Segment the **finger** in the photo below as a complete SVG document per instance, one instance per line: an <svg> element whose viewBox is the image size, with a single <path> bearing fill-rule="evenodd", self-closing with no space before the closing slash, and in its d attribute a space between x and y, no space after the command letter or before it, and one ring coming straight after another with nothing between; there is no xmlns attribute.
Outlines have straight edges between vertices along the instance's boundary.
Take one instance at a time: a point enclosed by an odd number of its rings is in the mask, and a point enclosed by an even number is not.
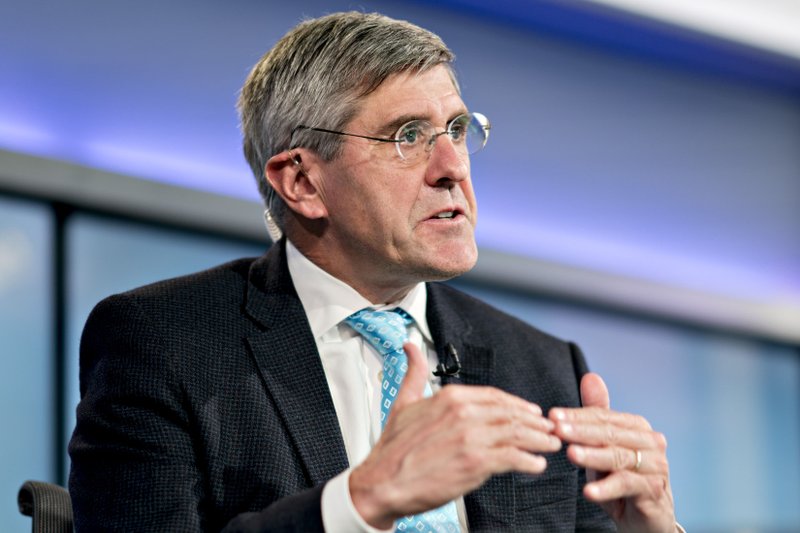
<svg viewBox="0 0 800 533"><path fill-rule="evenodd" d="M664 448L664 440L660 434L655 432L624 428L610 424L598 424L563 422L559 422L555 429L555 434L567 442L599 447L612 446L619 446L631 449L659 449Z"/></svg>
<svg viewBox="0 0 800 533"><path fill-rule="evenodd" d="M541 474L547 469L547 460L543 457L539 455L529 453L513 446L507 447L493 448L478 456L478 459L486 474L500 474L508 472L519 472L531 474Z"/></svg>
<svg viewBox="0 0 800 533"><path fill-rule="evenodd" d="M644 430L651 430L652 428L648 421L642 416L628 413L619 412L604 408L594 407L572 408L562 408L561 407L551 409L548 416L551 420L558 421L564 421L578 423L586 423L609 424L624 428Z"/></svg>
<svg viewBox="0 0 800 533"><path fill-rule="evenodd" d="M551 434L556 425L552 421L542 416L539 407L497 390L487 388L482 391L475 387L449 385L433 397L427 405L417 404L413 410L408 410L408 417L423 418L429 420L426 424L442 423L443 431L477 428L490 435L502 427L520 428L547 434ZM462 394L468 389L473 393Z"/></svg>
<svg viewBox="0 0 800 533"><path fill-rule="evenodd" d="M598 448L575 445L570 445L567 450L567 456L572 463L582 467L602 472L613 472L621 470L629 470L639 474L649 475L654 474L660 474L666 476L668 472L668 465L665 453L655 450L639 450L638 456L636 450L619 447Z"/></svg>
<svg viewBox="0 0 800 533"><path fill-rule="evenodd" d="M404 378L392 407L391 413L397 412L401 407L419 400L424 397L425 385L427 381L428 367L427 360L418 347L412 343L408 342L403 345L408 361L408 370Z"/></svg>
<svg viewBox="0 0 800 533"><path fill-rule="evenodd" d="M562 443L560 439L550 434L525 428L507 428L504 436L501 431L500 437L506 436L505 442L515 447L534 453L553 453L558 451L562 448Z"/></svg>
<svg viewBox="0 0 800 533"><path fill-rule="evenodd" d="M592 373L587 373L581 380L580 386L581 402L584 407L598 407L607 409L610 408L610 400L608 390L603 380L598 374Z"/></svg>
<svg viewBox="0 0 800 533"><path fill-rule="evenodd" d="M449 401L461 404L488 404L502 406L509 408L513 408L527 410L537 416L542 416L542 408L536 404L527 401L521 398L494 387L486 386L446 385L438 394L448 398Z"/></svg>
<svg viewBox="0 0 800 533"><path fill-rule="evenodd" d="M657 501L664 496L668 496L669 484L665 476L655 475L646 476L625 470L616 472L596 481L586 484L584 488L584 494L588 500L600 503L626 498L643 496L653 501Z"/></svg>
<svg viewBox="0 0 800 533"><path fill-rule="evenodd" d="M512 447L522 451L539 454L556 452L561 449L562 444L561 440L545 431L538 430L520 423L507 423L491 425L486 424L481 420L475 420L465 425L456 419L445 423L431 432L428 439L433 449L446 449L453 453L459 453L463 451L471 453L483 450L501 449Z"/></svg>
<svg viewBox="0 0 800 533"><path fill-rule="evenodd" d="M414 400L404 388L408 384L404 382L399 392L382 437L401 431L407 431L415 436L409 440L416 442L420 442L430 438L431 434L439 434L442 438L476 430L491 434L503 426L517 427L546 434L551 434L556 424L541 415L541 409L535 405L495 388L457 385L448 385L432 397ZM413 371L415 363L415 351L410 348L410 367ZM550 449L551 446L537 446L537 448ZM416 375L409 372L407 376Z"/></svg>
<svg viewBox="0 0 800 533"><path fill-rule="evenodd" d="M555 428L555 424L548 419L541 416L537 416L523 409L516 409L512 410L500 407L485 408L486 424L493 427L502 426L519 427L549 435L552 434ZM561 441L556 436L551 437L559 443L559 448Z"/></svg>
<svg viewBox="0 0 800 533"><path fill-rule="evenodd" d="M561 440L547 432L529 427L516 423L505 423L505 424L489 427L474 426L471 430L472 438L469 446L491 448L502 448L510 446L535 453L549 453L559 451L562 445Z"/></svg>

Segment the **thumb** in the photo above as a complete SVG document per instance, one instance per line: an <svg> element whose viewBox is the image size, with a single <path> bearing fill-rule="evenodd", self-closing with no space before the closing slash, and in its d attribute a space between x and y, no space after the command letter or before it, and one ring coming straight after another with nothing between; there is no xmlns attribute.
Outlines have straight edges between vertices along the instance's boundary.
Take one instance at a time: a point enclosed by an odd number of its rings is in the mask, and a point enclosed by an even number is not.
<svg viewBox="0 0 800 533"><path fill-rule="evenodd" d="M392 407L392 412L398 408L422 399L424 395L425 385L427 381L428 363L426 358L417 346L410 342L406 342L403 347L408 359L408 370Z"/></svg>
<svg viewBox="0 0 800 533"><path fill-rule="evenodd" d="M588 373L582 377L580 385L581 401L584 407L599 407L607 409L610 408L610 400L608 390L603 380L598 374L592 373Z"/></svg>

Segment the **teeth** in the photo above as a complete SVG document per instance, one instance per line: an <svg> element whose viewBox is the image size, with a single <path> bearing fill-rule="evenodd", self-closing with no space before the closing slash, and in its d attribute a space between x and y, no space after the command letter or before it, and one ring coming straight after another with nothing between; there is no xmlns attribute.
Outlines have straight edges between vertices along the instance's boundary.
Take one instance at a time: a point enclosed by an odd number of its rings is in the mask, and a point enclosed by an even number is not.
<svg viewBox="0 0 800 533"><path fill-rule="evenodd" d="M447 212L443 212L436 215L436 218L441 219L448 218L452 218L454 217L454 213L453 211L449 211Z"/></svg>

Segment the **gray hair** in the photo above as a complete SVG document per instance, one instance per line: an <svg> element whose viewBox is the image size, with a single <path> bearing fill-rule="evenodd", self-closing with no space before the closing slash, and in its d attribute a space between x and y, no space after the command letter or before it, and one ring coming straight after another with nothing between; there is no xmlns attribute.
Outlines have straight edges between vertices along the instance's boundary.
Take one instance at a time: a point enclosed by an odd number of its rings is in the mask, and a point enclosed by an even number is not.
<svg viewBox="0 0 800 533"><path fill-rule="evenodd" d="M376 13L344 12L302 22L291 30L253 67L242 88L238 102L245 156L258 183L260 193L278 226L283 227L286 206L274 192L264 176L266 162L274 155L300 145L316 151L326 162L334 159L340 152L342 139L337 135L322 134L307 130L292 131L299 125L340 130L355 116L361 99L375 90L388 76L403 72L423 72L441 64L447 65L457 91L458 87L451 65L454 55L439 37L431 32L405 21L395 20Z"/></svg>

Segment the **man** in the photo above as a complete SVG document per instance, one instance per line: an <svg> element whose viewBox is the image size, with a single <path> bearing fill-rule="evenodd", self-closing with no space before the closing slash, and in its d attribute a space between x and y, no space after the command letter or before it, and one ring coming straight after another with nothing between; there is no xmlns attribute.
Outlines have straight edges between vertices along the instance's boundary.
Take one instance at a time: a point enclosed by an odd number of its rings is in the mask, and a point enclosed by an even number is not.
<svg viewBox="0 0 800 533"><path fill-rule="evenodd" d="M578 348L538 331L455 290L433 283L467 272L478 258L473 233L477 215L468 155L484 146L489 122L462 102L451 64L454 57L438 37L418 27L377 15L342 13L307 21L292 30L252 69L239 100L245 151L266 202L268 225L279 241L263 258L233 262L202 273L141 288L100 302L87 322L81 346L81 402L70 450L73 463L70 484L78 530L383 531L504 531L611 530L676 531L664 441L641 417L610 411L607 390L598 375L589 374Z"/></svg>

